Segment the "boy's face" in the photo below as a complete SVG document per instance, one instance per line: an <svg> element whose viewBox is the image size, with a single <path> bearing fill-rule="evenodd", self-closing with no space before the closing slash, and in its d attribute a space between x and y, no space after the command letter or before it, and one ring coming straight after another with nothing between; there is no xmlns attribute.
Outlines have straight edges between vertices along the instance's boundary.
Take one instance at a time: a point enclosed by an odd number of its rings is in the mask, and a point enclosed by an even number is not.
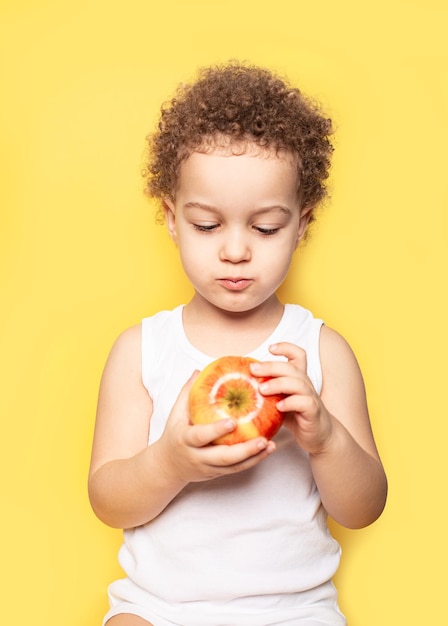
<svg viewBox="0 0 448 626"><path fill-rule="evenodd" d="M196 292L196 296L220 309L232 312L242 312L252 310L270 301L287 274L294 251L303 235L309 218L308 211L300 211L297 166L292 154L285 153L280 157L266 151L251 149L242 154L233 155L217 150L207 154L195 152L182 164L175 199L166 201L165 212L168 229L179 249L184 269Z"/></svg>

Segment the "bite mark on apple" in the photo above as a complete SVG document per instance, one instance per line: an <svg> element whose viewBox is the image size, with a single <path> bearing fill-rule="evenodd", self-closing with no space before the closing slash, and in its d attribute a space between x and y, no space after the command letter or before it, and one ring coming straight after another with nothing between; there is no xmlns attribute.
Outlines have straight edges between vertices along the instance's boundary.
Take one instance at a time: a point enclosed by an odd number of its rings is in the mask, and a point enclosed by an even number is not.
<svg viewBox="0 0 448 626"><path fill-rule="evenodd" d="M258 389L258 383L251 377L239 372L229 372L220 377L215 383L211 389L209 395L210 403L215 405L217 414L224 419L230 415L241 424L245 424L251 422L259 413L264 403L264 399ZM240 382L238 388L232 389L232 386L226 386L229 382L234 380ZM244 414L243 412L247 406L249 410ZM240 386L243 381L243 387Z"/></svg>

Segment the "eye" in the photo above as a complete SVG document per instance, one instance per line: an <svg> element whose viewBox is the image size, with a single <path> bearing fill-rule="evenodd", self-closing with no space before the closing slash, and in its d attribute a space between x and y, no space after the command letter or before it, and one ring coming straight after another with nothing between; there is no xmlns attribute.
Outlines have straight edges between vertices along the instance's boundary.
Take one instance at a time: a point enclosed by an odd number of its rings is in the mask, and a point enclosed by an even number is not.
<svg viewBox="0 0 448 626"><path fill-rule="evenodd" d="M255 226L254 229L259 233L264 236L270 236L275 234L281 229L278 227L269 227Z"/></svg>
<svg viewBox="0 0 448 626"><path fill-rule="evenodd" d="M201 232L211 232L215 230L220 225L216 224L193 224L193 228L198 231Z"/></svg>

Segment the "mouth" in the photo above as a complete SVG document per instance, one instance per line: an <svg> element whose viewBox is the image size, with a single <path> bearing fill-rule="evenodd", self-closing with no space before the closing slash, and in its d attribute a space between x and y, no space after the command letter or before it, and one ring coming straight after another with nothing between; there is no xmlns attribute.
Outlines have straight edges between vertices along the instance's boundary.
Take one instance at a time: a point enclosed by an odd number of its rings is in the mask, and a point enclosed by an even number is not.
<svg viewBox="0 0 448 626"><path fill-rule="evenodd" d="M241 291L247 288L254 280L241 277L236 278L226 278L218 279L218 283L227 289L231 291Z"/></svg>

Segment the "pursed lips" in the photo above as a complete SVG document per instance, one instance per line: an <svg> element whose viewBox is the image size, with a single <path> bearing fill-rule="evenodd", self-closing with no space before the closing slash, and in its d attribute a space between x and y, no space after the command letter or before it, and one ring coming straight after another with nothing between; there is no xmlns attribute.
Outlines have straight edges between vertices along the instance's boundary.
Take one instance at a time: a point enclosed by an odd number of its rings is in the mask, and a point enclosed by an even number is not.
<svg viewBox="0 0 448 626"><path fill-rule="evenodd" d="M242 277L228 277L224 278L218 279L218 283L222 284L225 287L230 290L235 291L243 290L253 282L253 279L250 279Z"/></svg>

